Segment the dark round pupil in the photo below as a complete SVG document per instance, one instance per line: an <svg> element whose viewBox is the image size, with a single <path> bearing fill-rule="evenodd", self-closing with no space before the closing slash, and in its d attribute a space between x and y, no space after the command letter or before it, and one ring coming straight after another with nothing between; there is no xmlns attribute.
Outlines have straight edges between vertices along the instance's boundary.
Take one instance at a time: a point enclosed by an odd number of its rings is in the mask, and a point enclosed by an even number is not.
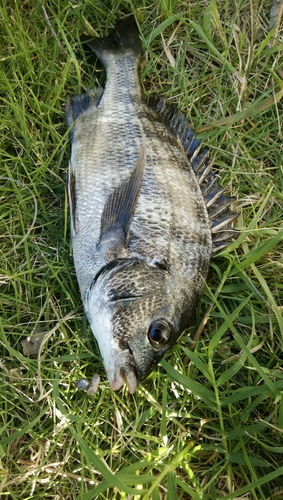
<svg viewBox="0 0 283 500"><path fill-rule="evenodd" d="M150 335L151 339L158 343L163 339L163 333L161 329L162 328L154 328L150 330Z"/></svg>
<svg viewBox="0 0 283 500"><path fill-rule="evenodd" d="M170 337L171 331L168 325L166 324L161 321L153 321L149 328L148 335L150 341L153 347L160 348L166 345L167 344Z"/></svg>

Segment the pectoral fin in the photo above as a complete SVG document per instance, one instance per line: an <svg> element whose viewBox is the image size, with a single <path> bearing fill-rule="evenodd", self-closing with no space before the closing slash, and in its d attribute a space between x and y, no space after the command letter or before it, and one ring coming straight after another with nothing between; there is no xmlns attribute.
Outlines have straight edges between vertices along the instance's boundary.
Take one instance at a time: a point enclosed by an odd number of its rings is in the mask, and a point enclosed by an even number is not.
<svg viewBox="0 0 283 500"><path fill-rule="evenodd" d="M99 245L104 254L112 254L116 253L125 246L130 226L135 210L143 179L146 164L145 145L142 144L134 169L128 180L125 181L120 185L109 195L104 208L101 219L101 231Z"/></svg>

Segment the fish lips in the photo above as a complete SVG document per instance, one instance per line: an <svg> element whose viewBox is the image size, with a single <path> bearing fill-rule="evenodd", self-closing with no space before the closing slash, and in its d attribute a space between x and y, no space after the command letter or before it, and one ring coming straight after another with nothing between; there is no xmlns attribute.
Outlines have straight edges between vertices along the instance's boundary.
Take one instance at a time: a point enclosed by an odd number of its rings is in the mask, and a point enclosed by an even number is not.
<svg viewBox="0 0 283 500"><path fill-rule="evenodd" d="M97 275L84 301L85 309L93 332L99 346L110 385L113 390L119 390L125 381L130 393L134 393L140 381L146 378L156 366L166 352L175 342L176 336L172 324L172 335L169 342L164 346L157 349L153 347L149 340L148 333L150 326L155 318L163 318L168 323L165 318L171 316L169 307L164 305L163 295L160 299L160 290L164 284L164 277L167 273L162 269L151 267L143 261L136 259L119 259L106 265ZM148 317L144 318L144 311L149 313Z"/></svg>
<svg viewBox="0 0 283 500"><path fill-rule="evenodd" d="M153 348L148 339L147 333L143 333L143 340L142 344L140 341L141 337L132 338L128 340L128 346L131 353L135 362L135 366L138 380L140 382L147 378L150 373L154 370L163 357L167 351L171 349L175 342L174 338L170 339L170 343L163 347L157 350L158 349Z"/></svg>
<svg viewBox="0 0 283 500"><path fill-rule="evenodd" d="M176 336L172 326L172 334L168 343L162 347L158 348L153 347L149 340L148 333L149 327L152 322L150 317L134 334L127 339L123 350L118 353L116 350L115 371L108 375L109 380L111 387L115 390L119 389L123 384L125 382L130 393L133 394L142 380L146 379L149 374L153 371L165 354L176 342Z"/></svg>
<svg viewBox="0 0 283 500"><path fill-rule="evenodd" d="M116 391L120 389L125 382L130 393L134 393L139 383L139 377L137 372L135 360L129 348L119 345L119 341L114 337L113 326L111 321L112 317L111 314L107 313L104 307L104 314L98 314L101 312L96 310L99 300L95 301L95 297L93 297L94 300L89 305L88 317L92 331L97 341L107 375L109 383L112 389Z"/></svg>
<svg viewBox="0 0 283 500"><path fill-rule="evenodd" d="M175 343L173 339L169 344L158 350L152 347L147 337L147 333L143 331L143 334L134 336L128 340L128 348L120 352L116 351L115 369L107 372L110 385L113 390L119 390L125 382L130 394L133 394L136 390L140 382L146 379L150 373L154 370L165 354L172 346Z"/></svg>
<svg viewBox="0 0 283 500"><path fill-rule="evenodd" d="M108 378L111 388L116 391L120 389L125 382L127 387L130 394L133 394L136 390L140 381L137 372L135 362L130 350L127 349L117 354L117 357L115 361L115 370L108 373Z"/></svg>

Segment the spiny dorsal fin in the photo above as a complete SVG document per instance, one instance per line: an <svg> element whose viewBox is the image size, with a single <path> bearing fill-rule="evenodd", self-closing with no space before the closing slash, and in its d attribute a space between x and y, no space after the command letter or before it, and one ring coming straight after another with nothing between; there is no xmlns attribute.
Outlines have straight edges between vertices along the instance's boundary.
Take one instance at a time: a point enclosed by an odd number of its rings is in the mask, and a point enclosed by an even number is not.
<svg viewBox="0 0 283 500"><path fill-rule="evenodd" d="M150 105L156 109L171 129L180 139L189 161L197 178L204 198L206 203L208 212L212 225L212 231L213 253L216 253L228 246L234 235L237 233L230 225L237 216L237 214L231 211L229 208L234 199L224 195L225 188L223 188L219 185L217 176L211 170L211 164L209 160L209 150L206 148L202 149L201 144L196 138L194 133L190 127L188 120L182 113L166 106L166 101L164 98L158 99L154 98L150 100Z"/></svg>
<svg viewBox="0 0 283 500"><path fill-rule="evenodd" d="M143 142L140 150L134 169L129 178L116 188L113 191L108 197L101 218L101 227L99 247L103 254L111 258L121 250L125 245L127 240L129 229L135 210L142 183L146 164L145 144Z"/></svg>

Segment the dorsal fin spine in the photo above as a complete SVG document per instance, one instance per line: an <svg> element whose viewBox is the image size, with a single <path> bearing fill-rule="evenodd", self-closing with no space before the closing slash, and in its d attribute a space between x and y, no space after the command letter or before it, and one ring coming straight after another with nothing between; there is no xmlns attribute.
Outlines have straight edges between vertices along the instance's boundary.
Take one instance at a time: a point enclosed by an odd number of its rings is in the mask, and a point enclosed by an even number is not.
<svg viewBox="0 0 283 500"><path fill-rule="evenodd" d="M219 185L217 176L211 170L211 163L209 160L209 149L203 149L201 144L196 138L194 133L190 127L187 118L179 111L175 112L172 108L166 106L165 99L155 100L155 105L151 104L159 113L174 133L178 136L181 141L190 163L197 178L204 198L206 203L209 216L211 220L212 226L213 253L216 253L228 246L233 237L237 233L230 225L237 216L237 214L231 211L229 208L234 199L223 195L226 189Z"/></svg>

